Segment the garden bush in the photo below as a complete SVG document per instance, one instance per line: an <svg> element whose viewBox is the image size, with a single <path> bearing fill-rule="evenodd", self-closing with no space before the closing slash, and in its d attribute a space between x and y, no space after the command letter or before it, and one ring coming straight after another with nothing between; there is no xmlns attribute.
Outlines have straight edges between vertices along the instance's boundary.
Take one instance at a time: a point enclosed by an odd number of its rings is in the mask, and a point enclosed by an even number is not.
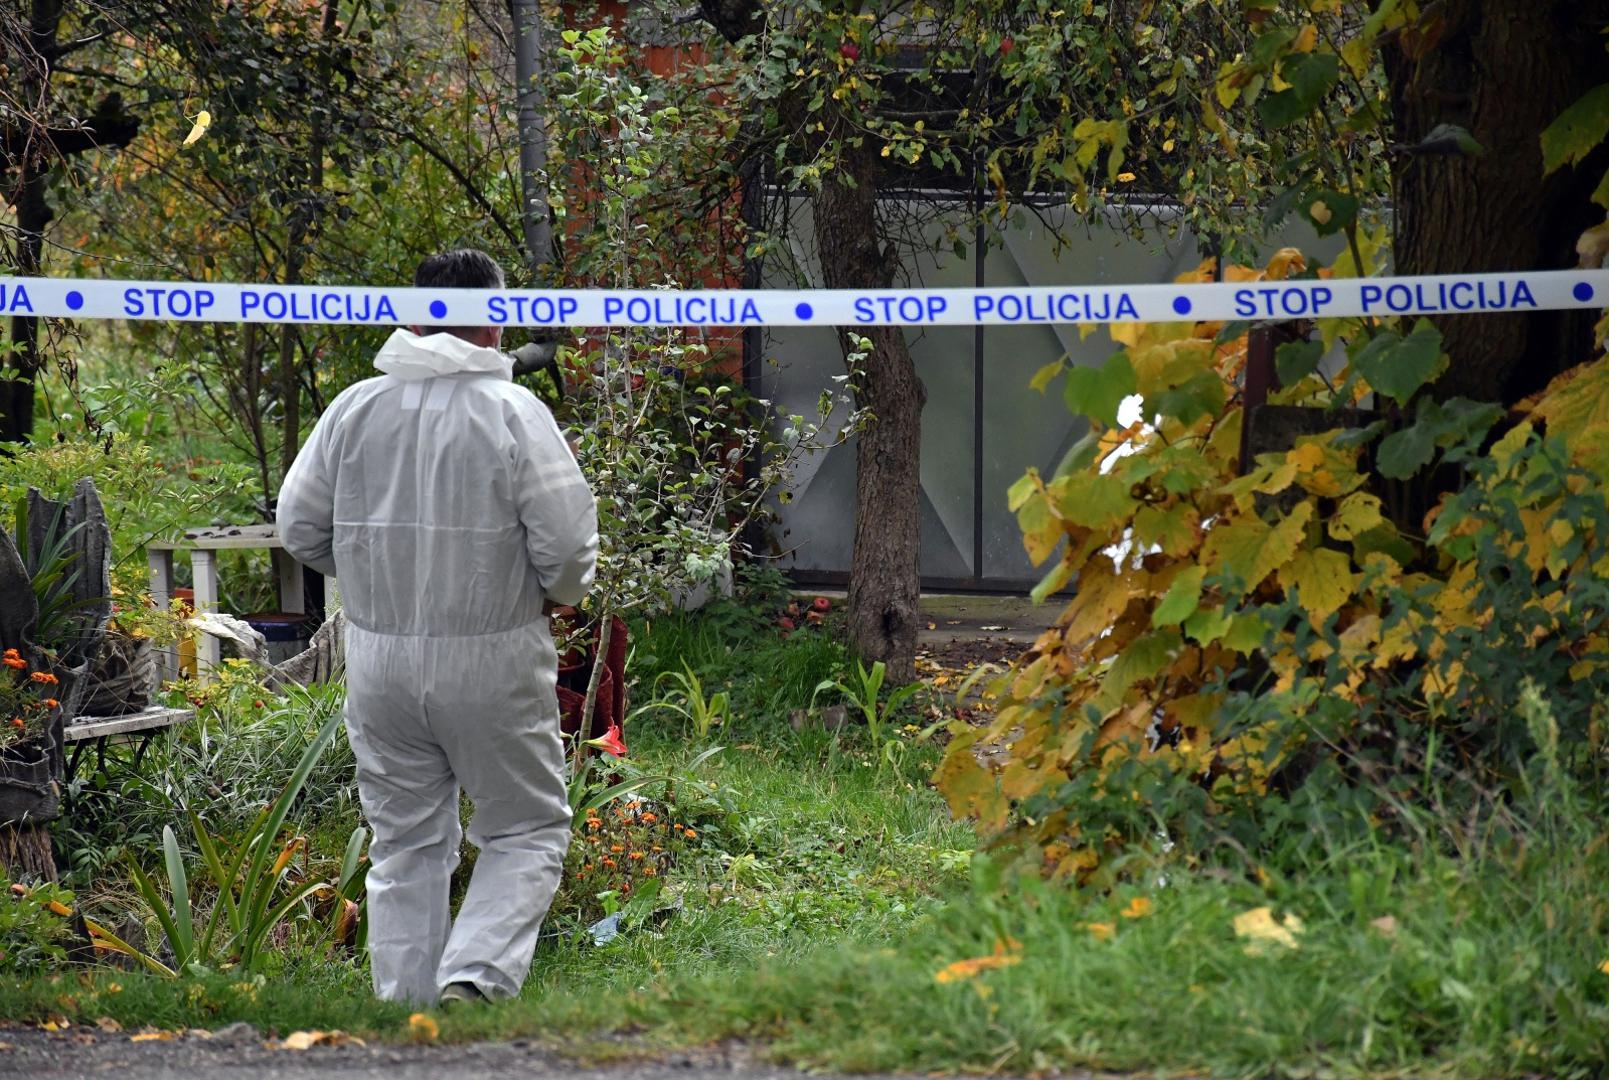
<svg viewBox="0 0 1609 1080"><path fill-rule="evenodd" d="M1247 360L1248 327L1180 324L1113 331L1125 347L1102 368L1066 371L1067 402L1100 424L1048 479L1031 470L1011 491L1029 554L1038 562L1061 550L1037 592L1043 597L1076 579L1077 593L1059 620L993 689L998 711L987 729L958 728L938 778L955 811L976 816L993 838L1037 846L1051 872L1082 877L1110 872L1110 856L1127 849L1177 844L1196 855L1227 843L1244 849L1320 828L1371 828L1402 819L1403 802L1486 818L1524 793L1533 760L1546 759L1583 790L1600 790L1604 771L1605 605L1609 555L1600 422L1589 406L1609 376L1609 359L1564 378L1513 416L1463 399L1439 400L1423 391L1448 362L1429 323L1399 329L1356 323L1338 329L1348 362L1332 376L1318 367L1327 342L1319 336L1282 347L1276 362L1287 387L1271 400L1327 412L1329 431L1297 436L1289 450L1260 454L1240 475L1243 417L1238 381ZM1230 267L1228 280L1276 279L1306 270L1296 252L1282 252L1263 273ZM1117 426L1118 403L1136 393L1150 422ZM999 771L980 762L979 746L1005 743L1010 755ZM1371 393L1379 419L1353 411ZM1059 363L1041 374L1040 386L1061 374Z"/></svg>

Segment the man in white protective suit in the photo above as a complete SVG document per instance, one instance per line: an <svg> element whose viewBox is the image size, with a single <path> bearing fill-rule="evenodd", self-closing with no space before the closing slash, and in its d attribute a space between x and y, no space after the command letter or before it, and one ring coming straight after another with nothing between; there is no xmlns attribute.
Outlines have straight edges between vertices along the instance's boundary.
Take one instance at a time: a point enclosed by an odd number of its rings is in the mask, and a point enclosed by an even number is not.
<svg viewBox="0 0 1609 1080"><path fill-rule="evenodd" d="M579 602L592 584L598 541L595 499L548 408L512 380L511 358L500 352L501 328L396 330L374 360L382 375L349 387L330 404L284 481L276 512L283 545L297 560L339 580L346 618L347 722L363 810L373 833L367 889L372 977L378 997L425 1004L517 995L529 971L540 926L558 885L571 830L556 693L557 658L547 611ZM415 286L440 290L503 287L503 271L482 251L461 250L427 258L416 271ZM475 805L468 835L480 850L462 907L452 919L448 886L461 846L460 786Z"/></svg>

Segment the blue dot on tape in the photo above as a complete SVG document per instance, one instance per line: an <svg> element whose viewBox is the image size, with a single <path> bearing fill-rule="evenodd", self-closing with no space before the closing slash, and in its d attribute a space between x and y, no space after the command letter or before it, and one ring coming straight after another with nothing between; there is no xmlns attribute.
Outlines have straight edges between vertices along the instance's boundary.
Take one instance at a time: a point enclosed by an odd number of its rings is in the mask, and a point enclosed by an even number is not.
<svg viewBox="0 0 1609 1080"><path fill-rule="evenodd" d="M1186 296L1178 296L1173 300L1172 306L1176 314L1183 315L1189 314L1193 308L1192 301Z"/></svg>
<svg viewBox="0 0 1609 1080"><path fill-rule="evenodd" d="M447 314L447 305L440 299L431 301L429 308L430 313L433 318L439 319L444 318Z"/></svg>
<svg viewBox="0 0 1609 1080"><path fill-rule="evenodd" d="M1593 299L1594 291L1592 285L1586 282L1579 282L1573 287L1572 294L1577 301L1585 303Z"/></svg>
<svg viewBox="0 0 1609 1080"><path fill-rule="evenodd" d="M68 308L75 311L81 309L84 303L84 298L82 293L76 290L69 290L65 296L65 301Z"/></svg>
<svg viewBox="0 0 1609 1080"><path fill-rule="evenodd" d="M813 318L813 307L808 303L802 302L796 305L795 312L797 317L806 320Z"/></svg>

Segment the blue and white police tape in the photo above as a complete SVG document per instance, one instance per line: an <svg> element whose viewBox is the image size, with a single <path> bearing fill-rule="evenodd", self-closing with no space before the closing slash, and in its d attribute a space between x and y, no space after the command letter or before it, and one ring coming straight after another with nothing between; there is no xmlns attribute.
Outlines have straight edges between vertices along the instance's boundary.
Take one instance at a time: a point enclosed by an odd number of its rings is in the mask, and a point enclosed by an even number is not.
<svg viewBox="0 0 1609 1080"><path fill-rule="evenodd" d="M1473 313L1609 307L1609 270L1565 270L1467 275L1224 283L861 290L466 290L375 286L293 286L0 277L0 315L146 320L371 325L565 327L945 326L1213 321Z"/></svg>

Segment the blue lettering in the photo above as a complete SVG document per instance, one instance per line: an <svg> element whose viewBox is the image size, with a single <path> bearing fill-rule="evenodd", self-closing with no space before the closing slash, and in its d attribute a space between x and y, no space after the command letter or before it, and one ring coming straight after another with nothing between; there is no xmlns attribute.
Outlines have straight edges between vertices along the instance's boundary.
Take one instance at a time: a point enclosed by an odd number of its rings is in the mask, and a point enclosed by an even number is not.
<svg viewBox="0 0 1609 1080"><path fill-rule="evenodd" d="M1374 305L1380 302L1382 294L1380 287L1375 285L1364 285L1361 289L1361 303L1364 313L1369 313Z"/></svg>
<svg viewBox="0 0 1609 1080"><path fill-rule="evenodd" d="M382 294L376 307L374 315L375 321L384 320L394 322L399 321L396 313L388 297Z"/></svg>
<svg viewBox="0 0 1609 1080"><path fill-rule="evenodd" d="M1467 282L1455 282L1449 290L1449 303L1454 309L1467 311L1475 306L1475 301L1467 298L1474 291L1473 286ZM1461 300L1461 296L1465 298Z"/></svg>
<svg viewBox="0 0 1609 1080"><path fill-rule="evenodd" d="M995 306L994 297L986 295L974 295L974 317L981 320L983 316L992 311Z"/></svg>
<svg viewBox="0 0 1609 1080"><path fill-rule="evenodd" d="M947 309L947 301L943 296L932 295L927 298L927 318L929 322L935 322L940 314Z"/></svg>
<svg viewBox="0 0 1609 1080"><path fill-rule="evenodd" d="M1533 307L1537 306L1536 301L1524 279L1516 283L1511 303L1515 306L1523 304Z"/></svg>
<svg viewBox="0 0 1609 1080"><path fill-rule="evenodd" d="M753 323L758 324L763 322L754 300L750 299L746 299L741 314L740 321L747 323Z"/></svg>
<svg viewBox="0 0 1609 1080"><path fill-rule="evenodd" d="M1400 285L1389 286L1386 291L1386 306L1392 310L1399 312L1405 311L1413 305L1413 292L1405 285Z"/></svg>
<svg viewBox="0 0 1609 1080"><path fill-rule="evenodd" d="M1333 292L1329 287L1317 286L1312 289L1311 297L1314 314L1316 315L1333 300Z"/></svg>
<svg viewBox="0 0 1609 1080"><path fill-rule="evenodd" d="M139 290L131 288L124 291L124 310L127 315L137 317L143 314L143 305Z"/></svg>
<svg viewBox="0 0 1609 1080"><path fill-rule="evenodd" d="M241 319L248 317L252 310L260 306L261 302L258 293L252 290L242 290L239 295Z"/></svg>
<svg viewBox="0 0 1609 1080"><path fill-rule="evenodd" d="M1119 295L1116 313L1117 318L1139 319L1139 313L1130 295L1126 292Z"/></svg>
<svg viewBox="0 0 1609 1080"><path fill-rule="evenodd" d="M632 297L626 303L626 310L627 318L630 322L641 324L648 322L652 313L652 307L646 299L639 297Z"/></svg>
<svg viewBox="0 0 1609 1080"><path fill-rule="evenodd" d="M870 323L875 316L870 302L867 298L861 297L854 300L855 320L860 323Z"/></svg>
<svg viewBox="0 0 1609 1080"><path fill-rule="evenodd" d="M576 299L569 297L561 297L558 303L559 317L559 321L566 321L578 311L579 304Z"/></svg>
<svg viewBox="0 0 1609 1080"><path fill-rule="evenodd" d="M490 320L495 324L501 324L507 322L507 315L504 297L494 296L488 299L488 310Z"/></svg>
<svg viewBox="0 0 1609 1080"><path fill-rule="evenodd" d="M0 311L33 313L33 308L25 287L19 283L11 289L8 298L8 290L6 285L0 283Z"/></svg>
<svg viewBox="0 0 1609 1080"><path fill-rule="evenodd" d="M1251 290L1243 289L1234 293L1236 315L1248 317L1256 315L1256 307Z"/></svg>
<svg viewBox="0 0 1609 1080"><path fill-rule="evenodd" d="M604 321L612 323L618 318L623 309L623 302L616 296L607 296L604 300Z"/></svg>

